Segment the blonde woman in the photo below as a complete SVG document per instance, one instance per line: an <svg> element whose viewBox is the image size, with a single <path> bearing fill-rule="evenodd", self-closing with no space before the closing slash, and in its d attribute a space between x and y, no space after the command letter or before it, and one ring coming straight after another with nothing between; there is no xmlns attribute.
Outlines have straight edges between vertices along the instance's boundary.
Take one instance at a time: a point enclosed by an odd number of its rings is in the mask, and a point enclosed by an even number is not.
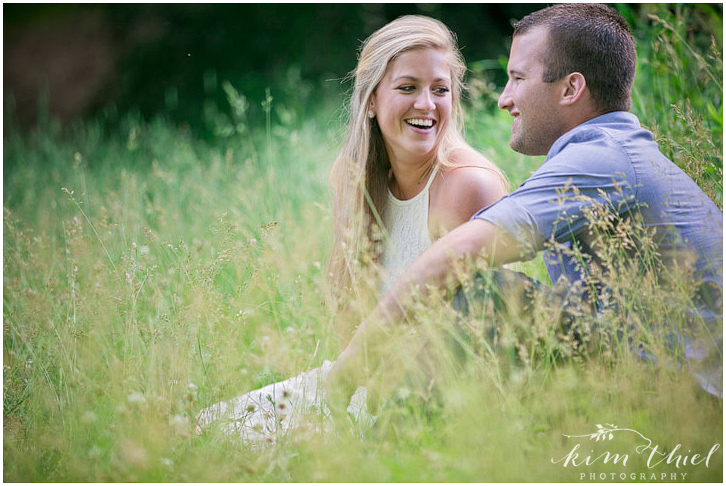
<svg viewBox="0 0 726 486"><path fill-rule="evenodd" d="M393 21L371 35L363 45L353 77L354 85L350 102L347 138L331 172L335 216L334 239L329 270L336 299L333 309L345 309L350 300L362 301L365 296L377 297L387 289L399 274L439 237L469 219L475 212L499 200L507 191L506 179L498 168L465 142L462 135L463 119L461 97L466 66L450 30L440 21L421 16L406 16ZM354 329L346 324L360 322L359 318L334 312L337 330L344 344Z"/></svg>
<svg viewBox="0 0 726 486"><path fill-rule="evenodd" d="M354 85L350 101L348 135L331 172L335 216L334 239L329 269L336 323L359 322L350 315L349 303L380 295L436 239L467 220L479 210L499 200L508 191L505 178L497 167L465 142L462 135L461 95L466 67L450 30L442 22L422 16L406 16L393 21L372 34L364 43L353 75ZM280 432L314 422L302 419L301 411L314 409L326 416L327 408L322 397L322 384L332 363L326 362L322 367L211 407L200 413L199 424L205 425L218 418L226 419L222 425L229 432L237 432L250 442L271 441ZM352 399L349 411L361 420L365 417L365 390L361 388ZM339 324L336 330L344 344L354 329Z"/></svg>

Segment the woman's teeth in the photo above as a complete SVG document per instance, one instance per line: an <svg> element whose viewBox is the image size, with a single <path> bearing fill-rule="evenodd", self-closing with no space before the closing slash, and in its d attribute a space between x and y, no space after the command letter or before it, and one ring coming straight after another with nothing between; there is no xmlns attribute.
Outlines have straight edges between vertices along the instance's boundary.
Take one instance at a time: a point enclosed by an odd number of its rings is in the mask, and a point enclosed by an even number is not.
<svg viewBox="0 0 726 486"><path fill-rule="evenodd" d="M434 121L430 119L410 119L405 121L407 122L407 123L413 126L425 128L433 127Z"/></svg>

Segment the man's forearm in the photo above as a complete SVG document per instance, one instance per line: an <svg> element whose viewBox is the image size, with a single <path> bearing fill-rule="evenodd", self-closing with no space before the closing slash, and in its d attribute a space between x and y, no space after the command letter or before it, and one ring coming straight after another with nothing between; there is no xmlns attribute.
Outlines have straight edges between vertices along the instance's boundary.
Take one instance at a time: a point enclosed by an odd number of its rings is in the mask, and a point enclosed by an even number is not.
<svg viewBox="0 0 726 486"><path fill-rule="evenodd" d="M405 314L414 297L424 297L430 292L445 292L459 286L458 272L474 266L487 265L496 266L518 259L519 255L513 240L490 223L482 220L472 220L460 226L441 238L410 266L385 295L381 298L373 312L366 321L375 321L383 324L396 322Z"/></svg>
<svg viewBox="0 0 726 486"><path fill-rule="evenodd" d="M414 298L426 297L430 292L444 292L458 286L457 271L475 261L481 261L496 265L517 259L513 242L490 223L480 220L472 220L460 226L441 238L410 266L381 299L372 313L360 324L348 346L340 356L331 373L331 380L344 390L342 394L352 393L355 384L360 383L367 373L367 364L373 360L377 361L377 348L386 338L391 328L405 316Z"/></svg>

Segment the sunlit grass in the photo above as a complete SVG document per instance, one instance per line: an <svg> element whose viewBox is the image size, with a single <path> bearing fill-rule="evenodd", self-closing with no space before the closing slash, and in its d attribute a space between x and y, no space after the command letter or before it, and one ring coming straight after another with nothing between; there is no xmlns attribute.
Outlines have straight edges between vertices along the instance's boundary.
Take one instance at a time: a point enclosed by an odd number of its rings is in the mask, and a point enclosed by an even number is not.
<svg viewBox="0 0 726 486"><path fill-rule="evenodd" d="M580 481L580 473L660 473L685 472L687 481L722 481L722 453L717 452L706 465L649 467L633 451L638 437L617 434L610 451L632 454L627 468L598 463L576 467L552 463L568 455L576 442L563 436L592 433L603 422L637 430L662 447L705 454L722 438L722 402L697 390L688 371L649 365L618 347L587 353L554 340L546 307L539 308L535 325L513 320L506 346L492 350L473 339L468 360L452 367L448 355L434 353L441 379L435 388L391 385L395 398L382 405L377 426L352 437L343 429L327 435L301 434L285 438L259 451L214 429L196 436L192 418L205 406L317 366L339 352L325 300L325 269L332 225L326 178L337 149L337 126L333 108L306 109L306 119L272 99L270 117L252 121L237 113L228 125L217 119L219 139L203 142L161 120L145 122L131 115L114 125L89 120L61 138L51 122L34 135L8 134L4 147L3 301L4 480L9 481L162 481L185 482L270 481L473 481ZM509 117L482 109L469 117L467 138L503 168L515 188L541 161L508 150ZM651 315L620 301L629 314L605 314L614 329L636 323L661 323L674 317L669 296L645 295L649 280L612 282L626 296L640 291L658 311ZM660 114L651 123L682 145L704 134L674 129L679 119ZM436 309L424 309L420 328L436 332L443 321ZM636 101L643 112L655 112L646 83L641 83ZM540 259L516 267L546 282ZM606 446L584 439L581 458ZM231 103L241 107L240 94L228 89ZM721 155L722 139L709 135ZM410 364L422 357L399 353ZM655 339L652 350L662 350L666 344ZM709 104L721 104L704 88ZM682 92L666 95L676 103ZM707 65L720 73L720 62Z"/></svg>

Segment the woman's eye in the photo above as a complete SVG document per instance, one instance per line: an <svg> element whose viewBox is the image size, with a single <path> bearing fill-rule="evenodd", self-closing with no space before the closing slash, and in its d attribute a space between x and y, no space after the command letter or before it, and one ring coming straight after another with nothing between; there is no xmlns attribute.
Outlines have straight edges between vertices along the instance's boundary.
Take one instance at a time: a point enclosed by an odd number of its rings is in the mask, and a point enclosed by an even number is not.
<svg viewBox="0 0 726 486"><path fill-rule="evenodd" d="M451 90L447 87L438 87L434 89L434 92L437 94L443 95L449 92Z"/></svg>
<svg viewBox="0 0 726 486"><path fill-rule="evenodd" d="M398 90L406 92L410 92L414 90L415 89L414 86L408 85L404 85L406 86L400 86L398 89Z"/></svg>

